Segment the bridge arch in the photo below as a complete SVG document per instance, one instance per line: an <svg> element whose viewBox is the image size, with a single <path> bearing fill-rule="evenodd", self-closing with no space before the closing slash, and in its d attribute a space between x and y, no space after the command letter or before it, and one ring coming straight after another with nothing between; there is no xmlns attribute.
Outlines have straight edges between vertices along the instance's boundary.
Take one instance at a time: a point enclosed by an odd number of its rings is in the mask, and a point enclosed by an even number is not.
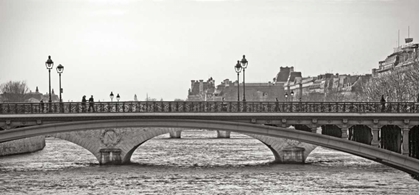
<svg viewBox="0 0 420 195"><path fill-rule="evenodd" d="M176 119L119 119L121 120L97 121L86 121L59 123L35 126L14 129L0 132L0 143L2 142L34 136L55 133L77 131L89 129L119 128L136 127L159 127L182 128L194 128L216 130L224 130L246 134L255 134L296 140L337 150L356 155L382 163L413 174L418 174L418 160L413 158L390 151L378 148L368 145L338 138L323 135L283 128L262 125L233 122L219 121L194 120Z"/></svg>
<svg viewBox="0 0 420 195"><path fill-rule="evenodd" d="M142 144L155 137L164 134L180 131L186 129L174 128L120 128L111 130L119 134L125 134L122 140L117 140L119 142L116 148L114 147L104 147L102 142L104 141L99 139L110 130L108 129L85 130L73 132L66 132L51 134L48 135L74 143L84 148L94 155L101 164L106 162L105 157L111 160L116 158L112 156L120 155L118 161L124 164L131 162L131 157L135 150L142 145ZM277 138L255 134L243 134L258 140L271 150L275 158L274 162L284 162L288 163L284 158L284 152L294 148L298 148L302 149L302 157L300 162L304 162L311 152L315 149L316 145L298 142L281 138Z"/></svg>

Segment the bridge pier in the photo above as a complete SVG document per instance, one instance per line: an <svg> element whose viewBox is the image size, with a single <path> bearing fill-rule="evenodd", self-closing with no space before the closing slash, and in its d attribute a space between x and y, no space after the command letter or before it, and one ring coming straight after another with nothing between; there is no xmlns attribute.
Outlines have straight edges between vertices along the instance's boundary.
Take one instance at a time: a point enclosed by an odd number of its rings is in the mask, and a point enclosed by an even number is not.
<svg viewBox="0 0 420 195"><path fill-rule="evenodd" d="M217 138L230 138L230 133L232 132L228 131L225 131L217 130Z"/></svg>
<svg viewBox="0 0 420 195"><path fill-rule="evenodd" d="M404 125L402 129L403 133L403 149L402 154L408 156L409 154L409 134L410 128L408 126Z"/></svg>
<svg viewBox="0 0 420 195"><path fill-rule="evenodd" d="M315 145L302 142L294 140L282 138L276 138L262 135L252 134L245 134L256 139L260 141L268 147L273 153L275 158L274 163L283 164L303 164L309 155L317 146Z"/></svg>
<svg viewBox="0 0 420 195"><path fill-rule="evenodd" d="M99 151L101 156L100 158L100 162L98 162L102 165L113 165L122 164L121 157L121 149L113 148L103 148L105 149L100 149L100 151Z"/></svg>
<svg viewBox="0 0 420 195"><path fill-rule="evenodd" d="M316 126L312 126L311 129L312 134L313 133L317 133L317 131L318 127Z"/></svg>
<svg viewBox="0 0 420 195"><path fill-rule="evenodd" d="M341 128L341 138L343 139L347 139L348 137L348 131L347 133L348 129L348 126L346 125L342 125Z"/></svg>
<svg viewBox="0 0 420 195"><path fill-rule="evenodd" d="M372 133L373 139L372 137L371 145L375 147L379 147L379 131L380 127L377 125L373 125L371 126L370 126Z"/></svg>
<svg viewBox="0 0 420 195"><path fill-rule="evenodd" d="M170 138L181 138L181 132L182 132L180 129L179 131L175 131L169 132Z"/></svg>
<svg viewBox="0 0 420 195"><path fill-rule="evenodd" d="M306 156L305 158L304 153L305 149L301 147L291 147L289 148L285 148L282 150L281 151L283 154L283 161L279 163L292 164L297 164L295 163L301 164L305 163Z"/></svg>

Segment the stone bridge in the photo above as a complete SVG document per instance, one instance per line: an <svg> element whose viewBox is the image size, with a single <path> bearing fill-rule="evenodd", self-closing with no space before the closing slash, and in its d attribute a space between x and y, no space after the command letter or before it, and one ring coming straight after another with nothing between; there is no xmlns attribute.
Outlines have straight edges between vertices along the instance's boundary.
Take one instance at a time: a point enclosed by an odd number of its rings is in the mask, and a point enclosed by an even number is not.
<svg viewBox="0 0 420 195"><path fill-rule="evenodd" d="M115 103L107 103L95 104L96 112L85 113L84 105L78 103L64 104L54 104L47 106L57 108L41 111L33 104L6 104L0 105L0 127L5 130L0 131L0 143L22 138L41 135L50 135L73 142L85 148L94 154L101 164L110 164L128 163L133 152L144 142L154 137L165 133L178 132L184 129L201 129L230 131L245 134L260 140L273 151L276 161L286 163L293 159L299 159L303 162L315 146L321 146L353 154L379 162L413 174L418 175L418 105L414 103L401 103L384 105L360 103L351 103L351 107L345 103L299 104L293 103L285 110L287 104L270 103L262 102L240 106L230 102L226 108L223 102L211 104L207 102L182 103L172 102L148 102L146 106L139 103L126 107L106 107ZM322 127L322 132L316 130Z"/></svg>

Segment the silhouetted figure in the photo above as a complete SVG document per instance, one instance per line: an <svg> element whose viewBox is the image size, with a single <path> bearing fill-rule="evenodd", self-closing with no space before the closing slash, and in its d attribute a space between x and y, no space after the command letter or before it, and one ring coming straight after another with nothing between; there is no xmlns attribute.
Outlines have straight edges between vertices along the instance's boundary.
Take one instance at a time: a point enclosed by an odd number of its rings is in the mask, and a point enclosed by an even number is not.
<svg viewBox="0 0 420 195"><path fill-rule="evenodd" d="M383 95L382 96L380 101L381 105L381 112L384 112L385 110L385 105L386 101Z"/></svg>
<svg viewBox="0 0 420 195"><path fill-rule="evenodd" d="M95 112L94 107L94 99L92 94L91 97L89 99L89 106L88 111L89 113L92 107L92 111Z"/></svg>
<svg viewBox="0 0 420 195"><path fill-rule="evenodd" d="M227 103L223 102L226 100L224 99L226 98L222 97L222 109L221 107L222 111L227 111Z"/></svg>
<svg viewBox="0 0 420 195"><path fill-rule="evenodd" d="M86 112L86 103L87 101L86 98L85 94L82 98L82 112Z"/></svg>
<svg viewBox="0 0 420 195"><path fill-rule="evenodd" d="M278 98L276 98L275 109L276 112L279 112L280 111Z"/></svg>
<svg viewBox="0 0 420 195"><path fill-rule="evenodd" d="M41 98L40 105L40 110L43 114L44 112L44 103L42 99Z"/></svg>

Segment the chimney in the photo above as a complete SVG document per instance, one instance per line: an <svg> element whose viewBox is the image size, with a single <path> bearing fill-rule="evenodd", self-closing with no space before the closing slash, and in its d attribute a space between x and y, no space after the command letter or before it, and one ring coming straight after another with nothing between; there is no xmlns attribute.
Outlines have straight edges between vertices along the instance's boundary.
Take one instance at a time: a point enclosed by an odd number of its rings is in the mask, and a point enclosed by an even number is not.
<svg viewBox="0 0 420 195"><path fill-rule="evenodd" d="M191 90L194 88L194 84L195 80L191 80Z"/></svg>
<svg viewBox="0 0 420 195"><path fill-rule="evenodd" d="M229 87L229 79L225 79L224 82L225 87Z"/></svg>
<svg viewBox="0 0 420 195"><path fill-rule="evenodd" d="M199 80L199 92L202 92L203 90L203 80Z"/></svg>

